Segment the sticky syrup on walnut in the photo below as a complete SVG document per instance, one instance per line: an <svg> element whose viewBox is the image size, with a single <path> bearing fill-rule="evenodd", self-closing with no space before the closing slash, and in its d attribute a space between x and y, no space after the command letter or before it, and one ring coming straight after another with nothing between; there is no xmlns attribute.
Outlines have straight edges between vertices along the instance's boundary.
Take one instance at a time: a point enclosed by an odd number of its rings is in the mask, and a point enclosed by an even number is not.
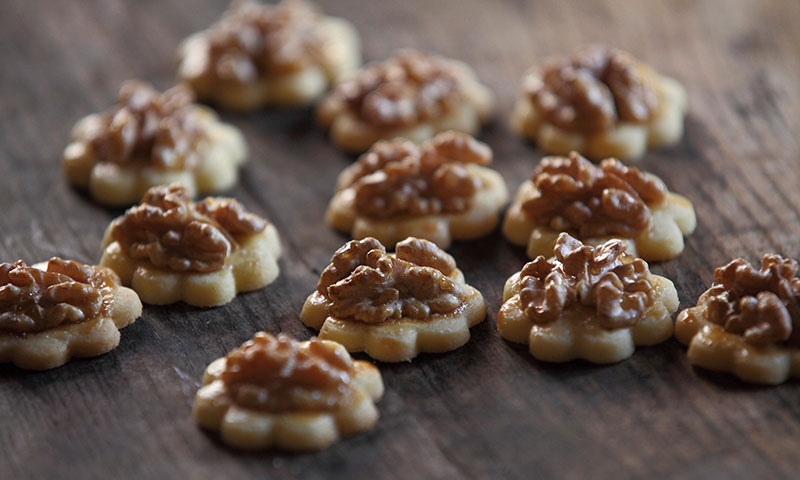
<svg viewBox="0 0 800 480"><path fill-rule="evenodd" d="M735 259L728 264L715 270L714 275L715 284L700 297L697 305L706 305L708 320L723 327L728 332L740 335L748 342L756 345L779 344L784 343L795 348L800 347L800 278L797 277L798 265L795 260L774 254L765 254L761 260L761 268L757 269L742 258Z"/></svg>
<svg viewBox="0 0 800 480"><path fill-rule="evenodd" d="M367 323L380 323L403 317L418 320L428 319L433 315L450 313L462 305L465 295L461 287L450 278L456 268L454 259L431 242L411 237L397 244L395 256L387 254L384 246L376 239L369 237L362 240L352 240L335 252L331 263L322 273L316 290L329 301L329 311L332 316L351 319Z"/></svg>
<svg viewBox="0 0 800 480"><path fill-rule="evenodd" d="M89 145L99 162L112 163L121 165L142 164L168 170L188 170L196 167L199 161L197 154L197 145L205 136L204 130L190 107L195 98L192 90L184 85L178 85L160 94L145 82L132 80L124 83L120 89L117 107L101 115L91 123L89 130Z"/></svg>
<svg viewBox="0 0 800 480"><path fill-rule="evenodd" d="M554 248L555 257L549 260L541 256L526 264L521 271L519 278L521 304L527 317L534 323L543 324L557 320L564 311L575 305L593 307L595 313L589 318L607 330L633 326L643 318L654 301L655 296L654 287L647 263L638 258L632 259L625 255L625 242L618 240L612 240L598 247L587 246L566 233L560 233Z"/></svg>
<svg viewBox="0 0 800 480"><path fill-rule="evenodd" d="M590 132L608 129L619 121L641 123L648 121L658 107L659 97L641 74L636 61L627 53L617 49L595 46L583 50L571 57L552 58L541 70L529 72L523 80L524 89L547 122L567 130Z"/></svg>
<svg viewBox="0 0 800 480"><path fill-rule="evenodd" d="M547 226L556 231L566 231L583 238L617 235L628 238L634 238L648 228L651 220L649 205L658 205L666 199L666 187L659 181L642 173L638 169L626 166L614 158L605 159L597 167L574 151L567 157L545 157L533 174L532 181L538 192L522 204L522 209L526 216L538 224Z"/></svg>
<svg viewBox="0 0 800 480"><path fill-rule="evenodd" d="M257 332L254 337L227 355L225 368L220 377L236 404L242 407L271 413L325 411L336 409L346 400L351 392L353 365L351 358L343 348L337 348L331 343L314 338L302 344L283 333L276 337L266 332Z"/></svg>
<svg viewBox="0 0 800 480"><path fill-rule="evenodd" d="M148 260L155 266L177 271L211 272L222 268L228 255L238 244L238 239L264 230L268 224L265 220L247 211L234 199L208 198L202 202L192 202L187 190L180 184L151 188L144 196L140 205L130 208L125 215L114 221L110 235L131 258Z"/></svg>
<svg viewBox="0 0 800 480"><path fill-rule="evenodd" d="M461 132L450 131L441 133L429 142L419 146L408 140L400 139L378 142L360 157L354 173L346 186L353 187L355 194L354 207L359 214L375 218L390 218L405 215L417 216L422 215L459 213L469 209L473 197L482 186L482 181L467 169L467 164L486 165L491 162L492 154L488 146Z"/></svg>
<svg viewBox="0 0 800 480"><path fill-rule="evenodd" d="M110 307L113 289L118 283L116 276L108 269L81 264L76 262L53 258L47 264L46 271L27 266L23 261L0 264L0 332L8 332L16 334L38 333L66 324L75 324L94 319L99 315L107 314Z"/></svg>
<svg viewBox="0 0 800 480"><path fill-rule="evenodd" d="M365 122L378 128L392 129L406 127L439 118L447 114L462 97L462 75L451 62L441 57L416 50L406 49L398 52L387 60L370 64L353 78L340 83L324 101L322 108L330 112L341 113L347 112Z"/></svg>
<svg viewBox="0 0 800 480"><path fill-rule="evenodd" d="M269 5L253 1L236 1L219 22L210 27L205 35L208 42L208 58L204 75L221 80L242 83L251 83L268 76L293 73L323 61L323 41L318 32L319 13L310 3L300 0L285 0L276 5Z"/></svg>

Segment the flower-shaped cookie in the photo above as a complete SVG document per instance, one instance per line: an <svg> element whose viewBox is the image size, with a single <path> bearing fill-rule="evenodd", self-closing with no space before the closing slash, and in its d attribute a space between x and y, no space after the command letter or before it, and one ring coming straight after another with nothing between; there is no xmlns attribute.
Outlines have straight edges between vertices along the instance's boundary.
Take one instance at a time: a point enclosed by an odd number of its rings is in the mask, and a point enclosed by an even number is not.
<svg viewBox="0 0 800 480"><path fill-rule="evenodd" d="M354 238L375 237L386 246L392 246L411 235L432 241L442 248L447 248L453 239L462 240L475 239L489 234L498 224L500 211L507 201L508 193L502 175L486 167L492 160L492 152L488 146L461 132L447 131L420 146L408 140L379 141L354 164L344 170L339 176L337 190L329 205L326 217L328 223L335 228L351 233Z"/></svg>
<svg viewBox="0 0 800 480"><path fill-rule="evenodd" d="M183 42L179 50L180 62L178 77L192 85L200 98L230 109L249 110L272 104L283 105L308 104L326 90L330 84L355 71L361 63L360 45L357 32L351 24L343 19L326 16L312 3L300 0L284 0L276 5L267 5L252 1L235 2L222 18L207 30L192 35Z"/></svg>
<svg viewBox="0 0 800 480"><path fill-rule="evenodd" d="M531 178L522 184L504 219L503 232L512 244L527 245L527 252L531 259L541 255L549 256L559 232L568 232L587 244L598 245L611 237L628 241L629 254L650 261L673 259L684 250L684 236L694 231L696 224L694 208L687 198L669 191L658 177L624 165L616 159L604 159L598 167L574 152L567 157L544 157Z"/></svg>
<svg viewBox="0 0 800 480"><path fill-rule="evenodd" d="M777 384L800 376L800 281L797 261L774 254L764 254L759 271L741 257L714 271L714 284L699 297L697 305L681 312L676 320L675 337L684 344L689 345L688 358L695 365L709 369L731 372L743 380L754 383Z"/></svg>
<svg viewBox="0 0 800 480"><path fill-rule="evenodd" d="M437 133L448 130L457 130L475 135L493 112L493 95L477 78L473 70L462 62L415 50L400 50L388 59L368 65L351 78L340 82L322 102L317 111L319 122L330 131L332 140L343 150L354 153L363 152L378 140L403 137L419 143L430 139Z"/></svg>
<svg viewBox="0 0 800 480"><path fill-rule="evenodd" d="M379 416L374 403L381 398L384 389L380 372L371 363L352 360L346 349L336 342L314 338L301 343L282 333L276 337L265 332L257 332L254 337L224 357L217 359L208 366L203 379L203 387L197 392L192 415L201 427L219 432L223 441L236 448L252 450L274 447L290 450L316 450L326 448L340 438L373 429Z"/></svg>
<svg viewBox="0 0 800 480"><path fill-rule="evenodd" d="M247 148L242 134L233 126L220 122L210 109L192 103L194 96L188 87L180 85L159 94L148 84L138 81L127 81L120 88L117 106L108 112L88 115L79 121L73 128L70 143L64 151L62 162L63 170L70 183L81 188L87 188L94 199L101 203L112 206L126 206L137 202L150 187L176 182L184 185L191 196L201 193L216 193L230 188L237 182L239 165L244 162Z"/></svg>
<svg viewBox="0 0 800 480"><path fill-rule="evenodd" d="M143 198L141 204L128 209L124 215L111 222L104 236L101 263L117 272L123 283L132 287L146 304L168 304L182 301L197 306L216 306L230 302L238 292L260 289L275 280L279 272L277 261L282 250L276 228L263 218L248 212L234 199L210 197L201 202L192 202L187 191L182 185L174 185L151 188Z"/></svg>
<svg viewBox="0 0 800 480"><path fill-rule="evenodd" d="M481 293L465 283L462 272L456 268L454 259L431 242L415 238L409 238L397 244L395 255L387 254L383 245L375 239L369 238L350 241L334 253L331 264L322 272L316 291L306 299L300 318L304 324L320 331L319 337L339 342L351 352L363 351L377 360L394 362L410 360L422 352L440 353L453 350L465 344L470 338L469 328L481 322L486 317L486 307Z"/></svg>
<svg viewBox="0 0 800 480"><path fill-rule="evenodd" d="M640 158L647 149L675 144L682 137L684 116L687 108L687 97L684 88L675 80L658 74L625 52L611 48L597 46L584 49L573 56L555 58L526 73L522 80L521 94L512 117L512 127L520 134L536 141L545 152L562 155L575 150L593 159L616 157L632 160Z"/></svg>
<svg viewBox="0 0 800 480"><path fill-rule="evenodd" d="M504 302L497 317L500 335L513 342L529 344L530 353L537 359L550 362L563 362L575 359L583 359L595 363L613 363L632 356L636 346L658 344L672 336L673 326L671 316L678 308L678 293L670 280L651 273L646 262L625 253L626 243L620 240L611 240L598 247L585 245L563 232L555 244L553 258L538 257L508 279L504 289Z"/></svg>
<svg viewBox="0 0 800 480"><path fill-rule="evenodd" d="M120 285L118 275L106 268L53 258L46 262L29 267L22 261L0 264L0 363L11 362L22 368L38 370L50 369L65 364L71 357L88 357L100 355L114 349L120 342L120 329L132 323L141 315L142 305L135 292Z"/></svg>

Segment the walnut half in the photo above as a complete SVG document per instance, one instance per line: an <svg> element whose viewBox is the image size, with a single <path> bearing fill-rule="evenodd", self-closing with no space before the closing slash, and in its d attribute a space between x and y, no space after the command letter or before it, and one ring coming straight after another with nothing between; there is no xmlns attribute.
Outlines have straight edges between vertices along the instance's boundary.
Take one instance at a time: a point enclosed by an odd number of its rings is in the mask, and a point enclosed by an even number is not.
<svg viewBox="0 0 800 480"><path fill-rule="evenodd" d="M400 139L378 142L361 156L353 173L340 188L352 187L355 193L355 208L358 213L375 218L389 218L404 215L422 215L463 212L470 207L472 198L482 186L481 181L466 168L468 164L487 165L492 161L492 153L488 146L465 133L449 131L441 133L430 141L418 146L411 141Z"/></svg>
<svg viewBox="0 0 800 480"><path fill-rule="evenodd" d="M369 65L353 78L340 83L324 101L322 107L333 115L349 112L355 117L377 127L390 129L406 127L444 116L462 97L462 73L447 59L421 51L406 49L398 52L387 60Z"/></svg>
<svg viewBox="0 0 800 480"><path fill-rule="evenodd" d="M301 343L283 333L276 337L265 332L257 332L253 338L228 354L221 378L233 396L236 403L242 407L274 413L290 411L323 411L338 408L350 389L353 362L344 349L332 347L330 343L316 339Z"/></svg>
<svg viewBox="0 0 800 480"><path fill-rule="evenodd" d="M131 258L148 260L155 266L177 271L211 272L222 268L228 255L237 245L237 238L262 231L266 228L267 221L246 211L236 200L211 198L199 203L192 202L187 190L179 184L150 188L139 205L132 207L121 217L112 223L111 236Z"/></svg>
<svg viewBox="0 0 800 480"><path fill-rule="evenodd" d="M133 80L124 83L119 91L117 107L99 116L90 129L88 144L99 161L124 165L140 162L162 169L175 170L189 170L195 168L199 161L196 149L198 142L204 138L205 132L191 108L195 96L188 86L181 84L161 93L145 82Z"/></svg>
<svg viewBox="0 0 800 480"><path fill-rule="evenodd" d="M638 169L626 166L614 158L605 159L597 167L574 151L567 157L545 157L531 177L537 193L522 204L522 209L526 216L538 224L548 226L557 231L566 231L584 238L600 237L617 235L632 239L648 228L651 220L649 205L656 205L666 200L666 187L659 181L642 173Z"/></svg>
<svg viewBox="0 0 800 480"><path fill-rule="evenodd" d="M47 264L46 270L28 266L22 261L0 264L0 332L4 331L22 335L44 331L65 324L79 323L90 320L105 312L110 300L111 290L117 282L115 275L107 269L85 265L75 262L53 258Z"/></svg>
<svg viewBox="0 0 800 480"><path fill-rule="evenodd" d="M646 122L658 108L659 97L640 72L636 61L627 53L617 49L596 46L582 50L571 58L563 57L552 59L541 70L528 73L524 79L525 91L549 123L568 130L590 132L608 129L620 121L639 123Z"/></svg>
<svg viewBox="0 0 800 480"><path fill-rule="evenodd" d="M350 318L367 323L379 323L403 317L419 320L428 318L432 315L452 312L463 303L465 295L461 287L449 277L455 270L455 260L430 241L413 238L398 243L396 255L387 254L383 245L374 238L369 237L362 240L352 240L335 252L330 265L322 272L317 289L320 294L330 301L330 313L339 318Z"/></svg>
<svg viewBox="0 0 800 480"><path fill-rule="evenodd" d="M324 59L324 43L318 31L320 12L311 3L300 0L284 0L274 6L248 0L234 2L221 20L209 28L205 35L209 44L208 57L203 74L211 79L241 83L253 83L264 77L294 73L309 65L320 64Z"/></svg>
<svg viewBox="0 0 800 480"><path fill-rule="evenodd" d="M541 324L557 320L562 313L574 305L594 307L595 313L590 319L608 330L633 326L644 317L655 298L654 288L647 263L640 259L632 259L624 254L626 244L619 240L612 240L599 247L586 246L566 233L561 233L555 245L555 258L548 260L542 255L525 265L519 275L520 299L524 312L533 323Z"/></svg>
<svg viewBox="0 0 800 480"><path fill-rule="evenodd" d="M793 347L800 347L800 278L797 277L798 265L796 261L773 254L766 254L762 257L760 270L755 268L742 258L736 259L726 265L715 270L714 279L716 284L702 295L697 305L706 304L709 321L720 325L728 332L741 335L751 344L764 345L784 342Z"/></svg>

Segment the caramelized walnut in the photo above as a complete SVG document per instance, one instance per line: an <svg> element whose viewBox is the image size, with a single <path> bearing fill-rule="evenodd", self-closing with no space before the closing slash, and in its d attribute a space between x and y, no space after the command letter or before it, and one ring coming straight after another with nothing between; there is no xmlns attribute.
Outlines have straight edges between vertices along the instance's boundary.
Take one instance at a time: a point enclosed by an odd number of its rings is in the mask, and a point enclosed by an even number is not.
<svg viewBox="0 0 800 480"><path fill-rule="evenodd" d="M536 195L523 202L522 209L527 217L539 224L548 226L554 230L574 233L583 238L617 235L629 238L635 237L648 228L651 220L649 205L660 204L666 197L666 189L661 182L645 175L636 168L626 166L614 158L604 159L598 167L575 152L571 152L569 157L545 157L533 174L532 181L536 188Z"/></svg>
<svg viewBox="0 0 800 480"><path fill-rule="evenodd" d="M233 199L227 198L223 199L219 198L206 198L204 201L195 203L194 207L196 211L218 222L223 229L234 237L256 233L262 231L266 228L267 224L266 220L252 213L246 211L240 202Z"/></svg>
<svg viewBox="0 0 800 480"><path fill-rule="evenodd" d="M89 133L89 144L99 161L124 165L140 162L163 169L180 170L193 168L198 164L197 144L204 136L203 128L189 107L194 99L191 89L184 85L179 85L160 94L148 84L137 80L123 83L119 93L117 107L99 117L91 126Z"/></svg>
<svg viewBox="0 0 800 480"><path fill-rule="evenodd" d="M323 57L323 41L318 32L318 11L310 3L300 0L285 0L276 5L268 5L252 1L239 1L234 3L219 22L209 28L206 35L209 45L209 56L204 75L221 80L242 83L250 83L265 77L296 72L310 65L322 63Z"/></svg>
<svg viewBox="0 0 800 480"><path fill-rule="evenodd" d="M387 60L369 65L356 76L339 84L325 101L330 109L340 112L348 112L367 123L380 128L401 128L438 118L446 114L461 97L462 84L461 75L450 61L438 56L419 51L407 49L398 52Z"/></svg>
<svg viewBox="0 0 800 480"><path fill-rule="evenodd" d="M222 268L228 255L237 245L237 238L264 230L266 221L246 211L235 199L207 199L203 202L193 203L184 186L174 184L151 188L143 198L141 204L131 208L112 225L111 236L131 258L148 260L155 266L177 271L211 272Z"/></svg>
<svg viewBox="0 0 800 480"><path fill-rule="evenodd" d="M481 181L466 168L466 164L488 165L491 161L491 151L489 147L465 133L450 131L439 134L431 141L419 146L408 140L399 139L378 142L366 153L360 157L354 175L347 186L355 190L355 208L358 213L375 218L388 218L404 215L422 215L463 212L470 207L471 199L482 186Z"/></svg>
<svg viewBox="0 0 800 480"><path fill-rule="evenodd" d="M336 348L333 344L316 339L301 343L282 333L276 337L265 332L257 332L254 337L227 355L221 378L236 403L245 408L276 413L292 411L322 411L336 409L346 399L351 389L350 384L353 371L353 363L344 348Z"/></svg>
<svg viewBox="0 0 800 480"><path fill-rule="evenodd" d="M331 315L340 318L350 318L367 323L379 323L403 317L419 320L426 319L432 315L450 313L463 303L465 295L461 287L448 277L455 269L454 259L427 240L411 238L399 243L397 255L388 255L382 244L372 237L361 240L352 240L334 253L331 264L323 271L317 289L320 294L330 301L329 307Z"/></svg>
<svg viewBox="0 0 800 480"><path fill-rule="evenodd" d="M17 334L38 333L65 324L73 324L88 321L103 313L109 306L113 288L117 282L113 273L106 269L86 265L53 257L48 263L45 271L28 266L22 261L0 264L0 332L8 332Z"/></svg>
<svg viewBox="0 0 800 480"><path fill-rule="evenodd" d="M647 122L658 107L659 100L656 93L641 74L636 62L627 52L605 47L593 47L584 50L570 58L557 58L548 62L542 70L529 73L524 81L525 90L534 104L543 114L546 121L564 129L591 132L607 129L619 121L642 123Z"/></svg>
<svg viewBox="0 0 800 480"><path fill-rule="evenodd" d="M709 321L720 325L728 332L742 335L745 340L753 344L762 345L785 342L792 347L800 347L800 278L797 278L798 266L796 261L773 254L766 254L762 257L760 270L756 269L741 257L718 269L714 273L715 285L703 294L697 304L706 304Z"/></svg>
<svg viewBox="0 0 800 480"><path fill-rule="evenodd" d="M582 305L596 308L591 320L608 330L633 326L642 319L654 301L654 288L647 263L640 259L629 259L624 255L625 243L619 240L612 240L599 247L586 246L566 233L560 233L554 248L555 257L549 261L542 255L525 265L519 274L520 299L524 312L533 323L541 324L555 321L571 305Z"/></svg>

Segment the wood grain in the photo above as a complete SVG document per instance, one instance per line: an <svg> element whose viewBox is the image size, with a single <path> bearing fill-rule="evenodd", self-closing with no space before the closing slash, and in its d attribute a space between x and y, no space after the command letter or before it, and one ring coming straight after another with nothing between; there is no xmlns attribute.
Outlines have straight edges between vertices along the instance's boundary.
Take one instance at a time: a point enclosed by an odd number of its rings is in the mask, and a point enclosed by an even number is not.
<svg viewBox="0 0 800 480"><path fill-rule="evenodd" d="M40 374L0 365L0 477L5 478L352 478L500 478L569 477L796 478L800 463L800 390L796 381L773 388L757 388L691 368L677 341L639 350L632 358L614 366L544 365L500 338L494 326L504 279L522 266L526 256L496 233L478 242L455 245L451 250L470 283L483 291L491 312L465 347L446 355L424 355L408 364L380 365L387 387L378 428L312 455L234 453L194 426L189 409L205 365L262 329L308 338L312 333L298 322L299 310L332 252L347 239L324 226L322 216L337 173L352 160L336 151L312 123L309 109L223 116L244 130L253 154L233 194L253 210L270 218L281 232L285 250L278 282L221 308L147 307L144 316L124 331L121 345L112 353ZM399 46L424 47L468 61L499 97L499 116L481 137L495 149L497 167L514 190L538 162L542 152L511 135L506 122L522 71L545 55L564 52L593 41L625 48L686 84L691 100L685 140L675 149L651 153L641 164L695 203L700 224L681 257L652 267L676 282L683 308L691 304L710 282L713 268L737 255L754 260L767 250L800 258L800 28L800 2L774 0L553 1L409 0L401 1L331 0L322 2L327 11L352 19L362 33L367 59L380 59ZM88 263L99 259L102 230L118 212L98 207L65 183L57 166L72 123L87 113L109 107L121 81L138 76L165 88L174 80L176 46L183 37L210 24L226 6L226 0L121 1L10 1L0 2L0 204L0 259L36 261L58 255Z"/></svg>

